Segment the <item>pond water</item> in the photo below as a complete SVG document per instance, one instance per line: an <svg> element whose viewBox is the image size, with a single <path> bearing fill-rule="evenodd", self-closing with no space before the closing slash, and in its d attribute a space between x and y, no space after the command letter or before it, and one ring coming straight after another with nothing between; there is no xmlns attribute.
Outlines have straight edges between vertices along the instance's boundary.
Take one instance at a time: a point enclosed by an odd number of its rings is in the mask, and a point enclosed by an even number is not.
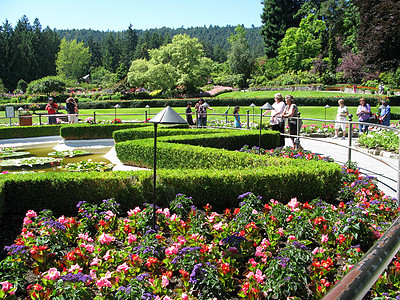
<svg viewBox="0 0 400 300"><path fill-rule="evenodd" d="M95 162L99 162L112 163L103 156L110 151L111 147L90 147L88 148L79 148L79 150L85 150L91 153L88 155L77 156L71 157L67 157L59 158L60 162L59 165L65 165L69 163L75 163L83 161L90 159ZM17 147L22 151L30 153L29 157L33 156L38 157L54 157L48 155L48 154L57 150L52 149L59 144L57 143L50 143L40 147L30 147L29 145L21 147ZM43 166L36 166L28 167L30 166L16 167L0 167L1 172L6 171L12 172L31 171L39 171L43 172L54 171L58 172L62 170L55 165L48 164Z"/></svg>

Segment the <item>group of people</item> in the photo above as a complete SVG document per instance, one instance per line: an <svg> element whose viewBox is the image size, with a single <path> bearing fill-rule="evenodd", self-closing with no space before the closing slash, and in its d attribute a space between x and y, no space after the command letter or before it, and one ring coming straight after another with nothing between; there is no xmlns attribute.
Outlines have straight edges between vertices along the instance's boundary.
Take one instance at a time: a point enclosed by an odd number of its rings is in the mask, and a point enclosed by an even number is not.
<svg viewBox="0 0 400 300"><path fill-rule="evenodd" d="M298 138L294 137L298 135L298 125L301 126L301 122L296 119L300 116L298 108L296 104L292 95L286 95L285 102L281 93L276 93L274 96L274 103L272 104L273 110L268 110L263 113L263 116L269 113L271 113L270 121L271 129L277 131L281 132L280 139L280 146L284 146L285 144L284 129L285 131L285 119L288 119L289 131L290 136L294 148L302 148L300 142Z"/></svg>
<svg viewBox="0 0 400 300"><path fill-rule="evenodd" d="M195 120L199 126L203 127L207 126L207 109L212 110L215 114L215 109L214 109L203 100L205 99L201 99L195 104L195 108L197 115L197 119ZM192 109L192 103L190 100L187 104L186 113L186 118L189 125L194 125L194 121L192 116L193 114L191 107Z"/></svg>
<svg viewBox="0 0 400 300"><path fill-rule="evenodd" d="M66 100L66 105L65 109L66 109L69 116L68 117L68 123L77 123L78 121L78 114L79 112L77 103L75 99L71 96ZM48 121L49 124L57 124L57 120L55 115L57 114L59 108L60 108L58 104L54 102L53 98L50 97L46 106L45 109L48 113L49 114Z"/></svg>
<svg viewBox="0 0 400 300"><path fill-rule="evenodd" d="M274 94L273 110L264 111L263 116L271 112L270 121L271 129L280 132L280 146L285 146L285 136L283 135L285 130L285 118L289 126L289 133L294 148L301 148L300 142L298 138L298 125L301 126L302 122L297 118L300 117L298 108L292 95L287 95L284 100L281 93ZM362 98L356 112L359 122L364 124L359 124L359 129L360 133L364 133L368 132L369 123L373 123L375 115L371 113L371 108L364 98ZM346 133L346 124L349 113L348 109L344 104L344 100L340 99L334 126L336 135L332 138L338 138L340 129L343 131L342 139L345 139ZM194 106L197 113L197 121L198 126L207 126L207 109L216 110L211 107L202 99ZM384 99L380 108L380 114L379 119L374 122L384 125L390 126L390 107ZM187 102L186 114L188 125L194 125L192 108L192 102ZM236 128L242 128L240 120L240 106L235 106L233 113L235 122L234 124Z"/></svg>

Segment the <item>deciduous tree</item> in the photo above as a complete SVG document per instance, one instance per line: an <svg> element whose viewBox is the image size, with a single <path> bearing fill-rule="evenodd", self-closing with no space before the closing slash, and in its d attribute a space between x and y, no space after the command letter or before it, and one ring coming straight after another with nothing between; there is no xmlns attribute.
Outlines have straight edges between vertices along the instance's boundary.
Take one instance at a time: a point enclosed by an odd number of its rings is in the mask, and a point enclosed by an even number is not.
<svg viewBox="0 0 400 300"><path fill-rule="evenodd" d="M56 63L57 67L57 74L61 75L71 79L77 79L87 74L90 60L90 55L88 47L85 47L83 42L77 43L77 41L75 40L69 42L64 38L61 42L60 46L60 50L57 55Z"/></svg>

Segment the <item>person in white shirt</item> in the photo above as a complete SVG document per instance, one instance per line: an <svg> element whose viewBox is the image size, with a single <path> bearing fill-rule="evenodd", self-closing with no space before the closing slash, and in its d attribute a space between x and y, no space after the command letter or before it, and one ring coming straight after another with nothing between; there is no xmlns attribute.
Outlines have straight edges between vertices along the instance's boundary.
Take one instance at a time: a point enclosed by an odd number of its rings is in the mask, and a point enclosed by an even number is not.
<svg viewBox="0 0 400 300"><path fill-rule="evenodd" d="M275 109L273 110L267 110L263 115L263 116L271 112L270 124L272 130L278 131L281 133L280 138L280 145L281 147L285 146L285 138L283 134L284 134L285 124L283 119L282 116L285 109L285 102L283 101L283 97L281 93L278 93L274 95L274 99L275 101L273 105L271 106Z"/></svg>
<svg viewBox="0 0 400 300"><path fill-rule="evenodd" d="M341 128L343 132L342 140L343 139L345 139L346 131L346 124L344 123L339 123L342 121L347 121L347 117L349 113L348 110L348 109L344 104L344 100L342 99L341 98L338 102L339 106L337 110L337 115L335 121L337 122L334 127L335 129L335 136L332 138L338 138L339 129Z"/></svg>

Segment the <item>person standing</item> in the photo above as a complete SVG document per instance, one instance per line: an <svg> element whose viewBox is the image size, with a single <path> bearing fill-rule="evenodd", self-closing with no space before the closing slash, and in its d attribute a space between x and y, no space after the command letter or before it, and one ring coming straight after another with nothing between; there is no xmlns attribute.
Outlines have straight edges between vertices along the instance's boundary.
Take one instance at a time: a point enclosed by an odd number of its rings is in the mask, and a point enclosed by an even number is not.
<svg viewBox="0 0 400 300"><path fill-rule="evenodd" d="M339 129L341 128L343 133L342 139L345 139L346 129L346 124L340 122L347 121L347 117L349 113L348 110L348 109L344 104L344 100L342 99L341 98L338 102L339 106L337 110L337 113L335 121L336 121L334 128L335 128L335 136L332 138L338 138Z"/></svg>
<svg viewBox="0 0 400 300"><path fill-rule="evenodd" d="M271 116L270 121L271 129L280 132L280 145L281 147L285 146L285 139L284 135L285 123L282 116L285 110L285 102L283 101L283 97L281 93L276 93L274 96L275 103L271 106L275 109L273 110L267 110L264 114L263 112L263 116L271 112Z"/></svg>
<svg viewBox="0 0 400 300"><path fill-rule="evenodd" d="M193 113L191 109L192 105L192 102L189 101L187 104L187 107L185 113L186 111L186 119L189 125L194 125L193 118L192 120L192 115Z"/></svg>
<svg viewBox="0 0 400 300"><path fill-rule="evenodd" d="M198 116L198 125L203 127L207 126L207 109L213 110L215 114L215 110L206 103L205 103L203 99L200 99L198 103L199 104L196 104Z"/></svg>
<svg viewBox="0 0 400 300"><path fill-rule="evenodd" d="M48 103L45 108L47 111L49 115L48 122L50 124L55 124L57 123L56 118L55 116L50 116L56 114L58 107L58 105L57 104L53 102L53 98L50 97L48 101Z"/></svg>
<svg viewBox="0 0 400 300"><path fill-rule="evenodd" d="M240 120L240 116L239 113L240 107L238 106L237 105L234 109L233 114L235 118L235 128L242 128Z"/></svg>
<svg viewBox="0 0 400 300"><path fill-rule="evenodd" d="M386 126L390 126L390 113L391 109L386 100L383 100L382 103L382 107L381 105L380 112L381 124Z"/></svg>
<svg viewBox="0 0 400 300"><path fill-rule="evenodd" d="M66 101L66 109L69 116L68 117L69 123L75 123L77 122L76 118L77 119L76 113L77 107L75 100L74 100L71 95Z"/></svg>
<svg viewBox="0 0 400 300"><path fill-rule="evenodd" d="M299 115L298 107L297 106L294 102L294 100L293 96L289 95L285 96L286 104L284 112L282 116L284 118L289 118L289 131L293 145L293 148L298 149L302 149L299 138L293 136L297 136L297 128L298 120L296 119ZM300 126L300 121L299 124Z"/></svg>
<svg viewBox="0 0 400 300"><path fill-rule="evenodd" d="M360 122L364 122L367 123L369 120L371 116L371 110L370 106L363 97L360 100L360 105L358 106L356 114L357 114L359 123ZM367 124L359 124L359 129L360 133L367 133L369 125Z"/></svg>

